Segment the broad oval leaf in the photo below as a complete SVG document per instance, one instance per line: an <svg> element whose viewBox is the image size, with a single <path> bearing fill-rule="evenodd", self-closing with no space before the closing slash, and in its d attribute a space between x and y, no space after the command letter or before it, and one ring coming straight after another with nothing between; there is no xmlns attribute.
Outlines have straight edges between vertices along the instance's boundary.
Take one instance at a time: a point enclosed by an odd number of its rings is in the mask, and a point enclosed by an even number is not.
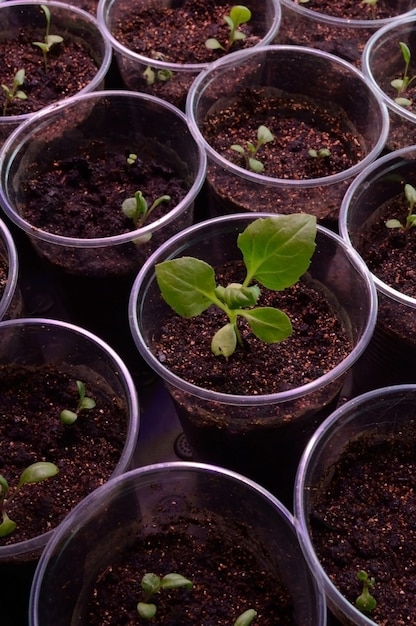
<svg viewBox="0 0 416 626"><path fill-rule="evenodd" d="M393 218L388 220L385 223L386 227L389 228L393 229L394 228L403 228L403 226L399 220Z"/></svg>
<svg viewBox="0 0 416 626"><path fill-rule="evenodd" d="M177 573L169 573L162 577L161 583L161 587L165 589L172 589L184 587L187 589L192 589L193 585L192 581Z"/></svg>
<svg viewBox="0 0 416 626"><path fill-rule="evenodd" d="M184 317L193 317L199 315L210 306L215 298L215 274L213 268L202 260L191 257L182 257L166 261L155 265L156 277L162 296L169 306L178 314Z"/></svg>
<svg viewBox="0 0 416 626"><path fill-rule="evenodd" d="M137 605L137 611L140 617L150 620L151 619L156 615L157 609L156 605L152 603L139 602Z"/></svg>
<svg viewBox="0 0 416 626"><path fill-rule="evenodd" d="M234 621L234 626L249 626L253 621L257 615L257 612L253 609L249 609L245 611L236 619L235 623Z"/></svg>
<svg viewBox="0 0 416 626"><path fill-rule="evenodd" d="M280 342L292 335L292 325L290 319L283 311L269 307L264 307L246 311L242 310L239 312L247 321L254 334L261 340L267 343L275 343Z"/></svg>
<svg viewBox="0 0 416 626"><path fill-rule="evenodd" d="M143 577L141 582L141 586L145 593L150 596L157 592L160 588L161 584L161 581L159 576L153 573L146 573Z"/></svg>
<svg viewBox="0 0 416 626"><path fill-rule="evenodd" d="M246 284L255 278L259 283L272 290L282 290L296 283L309 267L311 258L315 249L316 227L316 217L306 214L293 214L291 215L281 215L265 218L259 218L251 223L238 237L237 244L242 253L247 270Z"/></svg>
<svg viewBox="0 0 416 626"><path fill-rule="evenodd" d="M30 465L24 469L20 476L17 489L25 484L30 483L37 483L47 479L54 476L59 473L59 468L55 464L48 462L40 461L42 462L37 462Z"/></svg>
<svg viewBox="0 0 416 626"><path fill-rule="evenodd" d="M231 8L229 15L235 27L237 27L241 24L246 23L251 19L251 11L246 6L242 5L236 5Z"/></svg>
<svg viewBox="0 0 416 626"><path fill-rule="evenodd" d="M212 339L211 346L212 353L216 356L223 356L227 358L232 355L235 351L237 344L237 338L235 330L234 325L228 322L227 324L217 331Z"/></svg>

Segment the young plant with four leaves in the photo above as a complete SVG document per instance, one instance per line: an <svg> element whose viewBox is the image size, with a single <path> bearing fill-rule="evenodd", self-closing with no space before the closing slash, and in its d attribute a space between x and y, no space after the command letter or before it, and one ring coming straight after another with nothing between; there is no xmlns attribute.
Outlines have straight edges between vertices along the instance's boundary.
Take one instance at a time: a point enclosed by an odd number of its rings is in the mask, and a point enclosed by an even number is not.
<svg viewBox="0 0 416 626"><path fill-rule="evenodd" d="M412 82L416 79L416 75L409 77L409 70L411 59L411 53L410 49L407 44L403 42L399 42L403 59L405 65L402 77L391 81L391 86L395 88L397 92L397 97L395 98L395 102L400 105L405 107L409 107L412 103L410 99L406 98L404 94L409 87Z"/></svg>
<svg viewBox="0 0 416 626"><path fill-rule="evenodd" d="M251 18L251 12L245 5L235 5L230 9L230 13L224 16L224 20L228 26L229 30L228 42L224 46L215 38L208 38L205 42L206 47L211 50L216 50L220 49L228 52L235 42L243 40L247 37L239 28L242 24L249 22Z"/></svg>
<svg viewBox="0 0 416 626"><path fill-rule="evenodd" d="M163 298L176 313L185 318L198 316L212 305L222 310L228 319L227 323L216 332L211 342L211 351L217 356L231 357L238 346L244 347L238 324L241 317L245 320L256 337L267 343L281 342L292 334L292 324L286 313L276 308L256 306L261 294L260 285L269 290L281 291L295 284L308 268L315 248L316 217L305 214L293 214L261 218L253 221L237 238L237 245L242 254L245 270L245 277L242 283L232 283L225 286L217 285L214 268L204 261L193 257L181 257L165 261L155 265L156 278Z"/></svg>
<svg viewBox="0 0 416 626"><path fill-rule="evenodd" d="M406 233L413 227L416 226L416 215L413 211L416 203L416 188L409 184L405 184L404 188L404 192L408 205L408 213L404 224L397 219L390 219L386 221L386 226L391 229L400 228Z"/></svg>
<svg viewBox="0 0 416 626"><path fill-rule="evenodd" d="M356 607L363 613L371 613L377 607L377 602L370 592L370 589L374 586L375 580L373 577L369 577L368 573L364 570L360 570L356 575L357 580L362 583L362 592L357 598L355 602Z"/></svg>
<svg viewBox="0 0 416 626"><path fill-rule="evenodd" d="M76 382L78 393L78 400L77 405L74 411L68 409L64 409L60 414L60 418L63 423L67 425L73 424L78 418L80 412L84 410L93 409L96 405L95 400L87 396L86 395L86 390L85 385L82 381L78 380Z"/></svg>
<svg viewBox="0 0 416 626"><path fill-rule="evenodd" d="M0 524L0 537L4 537L9 535L16 529L16 524L7 514L6 509L19 492L24 485L29 484L38 483L54 476L59 473L59 469L55 464L48 462L36 462L25 468L21 474L17 485L10 497L9 496L10 491L8 482L4 476L0 474L0 511L2 516L2 520Z"/></svg>
<svg viewBox="0 0 416 626"><path fill-rule="evenodd" d="M47 56L51 49L54 45L63 42L63 36L50 34L51 14L49 8L45 5L41 5L41 9L43 10L45 16L46 22L46 30L44 40L43 42L31 42L36 46L40 48L42 52L44 60L44 65L46 71L47 68Z"/></svg>
<svg viewBox="0 0 416 626"><path fill-rule="evenodd" d="M231 149L240 154L244 157L246 168L260 174L264 170L264 166L262 162L256 158L259 150L265 144L274 140L274 136L266 126L260 125L257 131L257 139L255 144L249 141L246 142L246 148L238 144L231 145Z"/></svg>
<svg viewBox="0 0 416 626"><path fill-rule="evenodd" d="M6 116L8 106L14 99L25 100L27 99L27 95L19 88L24 84L25 78L25 69L20 69L15 73L12 86L10 87L4 84L0 84L5 94L5 99L3 107L3 116Z"/></svg>

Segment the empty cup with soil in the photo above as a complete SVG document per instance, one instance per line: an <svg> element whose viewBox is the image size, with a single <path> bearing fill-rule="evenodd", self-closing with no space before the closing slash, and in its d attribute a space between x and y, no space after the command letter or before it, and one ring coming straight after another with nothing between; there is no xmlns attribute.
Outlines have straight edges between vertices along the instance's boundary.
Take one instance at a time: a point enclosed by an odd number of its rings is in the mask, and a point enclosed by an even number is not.
<svg viewBox="0 0 416 626"><path fill-rule="evenodd" d="M228 341L230 326L226 313L211 306L200 315L185 318L173 312L162 297L154 266L168 260L193 257L213 267L220 286L243 284L243 268L241 252L237 245L237 238L250 224L257 228L257 214L236 214L206 221L183 231L161 246L149 259L137 276L132 291L129 308L131 331L140 355L165 382L196 460L225 466L249 476L268 488L288 507L292 506L294 477L300 456L311 434L336 404L350 368L365 348L371 336L376 316L376 294L369 272L358 256L338 236L319 226L310 267L296 284L276 291L262 286L258 306L281 309L291 319L292 329L280 343L264 341L239 317L236 333L242 339L234 343L235 351L231 353L222 348ZM275 216L260 213L261 228L284 229L298 216ZM286 272L285 259L272 256L271 275ZM191 269L191 273L204 295L211 291ZM250 303L257 292L257 276L246 295ZM240 298L239 290L224 290L224 298ZM221 350L212 351L214 334ZM261 247L270 251L270 246L262 240ZM287 321L281 316L282 328L287 329Z"/></svg>
<svg viewBox="0 0 416 626"><path fill-rule="evenodd" d="M373 163L354 180L344 197L340 212L340 231L343 238L357 250L373 275L379 302L377 322L374 334L364 354L356 366L356 380L361 392L387 385L413 382L416 351L416 284L412 267L412 260L416 251L416 230L406 225L408 216L414 212L412 195L416 186L415 168L416 160L416 150L413 145L387 154ZM394 228L388 227L389 220L396 220Z"/></svg>
<svg viewBox="0 0 416 626"><path fill-rule="evenodd" d="M416 15L409 15L393 21L374 33L365 46L362 57L362 68L371 88L380 95L388 108L390 119L390 129L386 147L391 151L414 144L414 137L416 121L416 57L416 37L415 33ZM408 50L403 50L404 45Z"/></svg>
<svg viewBox="0 0 416 626"><path fill-rule="evenodd" d="M416 388L415 384L392 386L376 389L351 400L336 410L318 429L310 441L300 462L296 485L295 513L299 540L310 568L323 583L329 608L343 626L374 626L378 624L411 623L414 615L415 593L413 579L415 547L414 511L415 503L414 474L414 455L416 431L415 414ZM359 599L364 589L363 582L356 577L362 571L370 582L368 593L374 600L364 611Z"/></svg>
<svg viewBox="0 0 416 626"><path fill-rule="evenodd" d="M127 305L132 284L142 264L163 241L193 222L195 201L204 181L206 161L204 152L191 135L184 114L168 103L152 96L120 90L84 94L43 110L15 131L4 146L2 157L2 191L0 201L7 215L27 235L44 264L45 271L52 275L70 321L92 330L113 345L123 358L127 358L131 340L128 329Z"/></svg>
<svg viewBox="0 0 416 626"><path fill-rule="evenodd" d="M23 311L23 303L20 288L18 283L19 271L18 252L12 234L4 221L0 219L0 320L18 317Z"/></svg>
<svg viewBox="0 0 416 626"><path fill-rule="evenodd" d="M292 516L270 493L244 477L221 468L195 463L174 462L148 466L131 471L99 488L67 517L43 554L36 572L32 589L29 618L30 626L68 626L75 623L82 625L133 623L142 625L150 622L140 618L136 606L144 598L141 582L144 575L150 573L160 576L177 572L192 582L192 589L161 590L152 598L157 610L155 619L158 624L233 624L239 615L249 609L259 615L253 623L273 626L281 621L290 626L324 626L326 622L326 606L320 587L307 568L298 544Z"/></svg>
<svg viewBox="0 0 416 626"><path fill-rule="evenodd" d="M241 5L234 5L226 0L179 0L173 3L168 0L163 0L156 3L152 0L138 0L133 4L127 0L101 0L98 5L97 15L103 31L113 48L122 79L127 88L136 91L152 93L184 109L187 93L194 78L210 63L231 51L269 44L273 42L279 27L281 11L279 0L265 0L260 4L252 0L248 0ZM242 16L243 21L239 24L240 16L235 16L233 6L239 7L243 6L246 10ZM222 47L206 46L206 41L216 38Z"/></svg>
<svg viewBox="0 0 416 626"><path fill-rule="evenodd" d="M360 68L362 51L369 38L379 29L402 16L408 15L415 9L412 0L400 0L393 2L389 0L378 0L367 2L351 2L344 0L337 2L317 0L309 0L305 2L294 0L281 0L282 18L276 43L282 44L301 45L320 49L338 56L352 63Z"/></svg>
<svg viewBox="0 0 416 626"><path fill-rule="evenodd" d="M371 90L363 75L348 62L320 50L290 46L265 46L246 51L236 52L212 64L195 79L187 98L187 112L191 131L207 152L208 159L207 178L213 214L246 211L266 211L280 213L306 212L315 215L323 225L335 227L342 198L352 179L379 155L386 141L389 120L387 110L380 97ZM252 168L241 150L250 152L254 149L262 168ZM273 138L257 148L259 130L265 126Z"/></svg>
<svg viewBox="0 0 416 626"><path fill-rule="evenodd" d="M96 18L92 15L70 4L48 0L43 4L34 0L14 0L0 3L0 97L0 145L6 139L13 129L30 117L33 113L50 104L79 93L89 92L103 87L105 77L110 66L112 54L111 46L104 36Z"/></svg>

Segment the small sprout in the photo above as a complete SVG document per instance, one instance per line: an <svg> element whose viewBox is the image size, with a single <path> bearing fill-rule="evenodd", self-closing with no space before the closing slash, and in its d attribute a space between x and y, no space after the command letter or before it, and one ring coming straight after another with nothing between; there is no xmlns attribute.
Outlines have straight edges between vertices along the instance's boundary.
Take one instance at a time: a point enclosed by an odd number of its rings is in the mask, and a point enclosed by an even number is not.
<svg viewBox="0 0 416 626"><path fill-rule="evenodd" d="M372 15L373 19L376 19L376 8L378 0L362 0L361 4L364 5L370 6L371 8Z"/></svg>
<svg viewBox="0 0 416 626"><path fill-rule="evenodd" d="M161 82L167 82L173 77L173 73L171 70L163 68L157 70L153 69L149 64L144 71L142 75L146 82L149 87L153 85L156 81ZM163 53L152 50L151 55L153 59L157 60L166 61L166 57Z"/></svg>
<svg viewBox="0 0 416 626"><path fill-rule="evenodd" d="M127 164L132 165L136 163L137 159L138 158L136 154L132 153L130 153L127 158Z"/></svg>
<svg viewBox="0 0 416 626"><path fill-rule="evenodd" d="M402 77L391 81L391 86L396 89L397 93L397 97L395 98L395 102L400 105L405 107L409 107L412 103L412 101L403 95L409 87L412 82L416 79L416 75L409 77L409 68L411 60L411 53L410 49L407 44L403 42L399 42L400 47L403 59L405 65Z"/></svg>
<svg viewBox="0 0 416 626"><path fill-rule="evenodd" d="M163 202L172 200L169 195L163 195L155 200L149 208L148 204L141 191L137 191L133 198L128 198L123 201L122 206L122 210L125 216L133 220L135 228L140 228L153 210Z"/></svg>
<svg viewBox="0 0 416 626"><path fill-rule="evenodd" d="M244 40L246 36L238 27L247 22L251 19L251 12L245 5L234 5L231 9L229 14L224 16L224 20L229 28L229 33L228 40L225 46L221 44L216 38L210 38L205 41L206 48L213 50L219 49L228 51L237 40Z"/></svg>
<svg viewBox="0 0 416 626"><path fill-rule="evenodd" d="M51 35L50 32L51 16L49 8L45 5L42 4L41 7L44 13L46 21L46 30L44 40L43 42L31 42L36 46L40 48L43 54L45 70L47 69L47 56L51 49L54 45L63 42L63 37L59 35Z"/></svg>
<svg viewBox="0 0 416 626"><path fill-rule="evenodd" d="M79 414L82 410L86 410L94 408L96 406L96 402L91 398L86 396L85 384L78 380L76 382L79 398L75 411L67 409L63 410L60 415L60 418L63 423L67 425L73 424L77 419Z"/></svg>
<svg viewBox="0 0 416 626"><path fill-rule="evenodd" d="M23 91L18 88L24 84L25 78L25 70L20 68L15 74L11 88L4 84L0 84L2 88L5 93L5 101L3 107L3 116L7 115L6 114L8 105L14 99L27 100L27 95Z"/></svg>
<svg viewBox="0 0 416 626"><path fill-rule="evenodd" d="M370 590L374 585L375 581L373 577L370 578L365 570L360 570L356 575L357 580L362 583L362 592L357 598L355 602L356 607L363 613L371 613L377 607L377 602L375 598L371 595Z"/></svg>
<svg viewBox="0 0 416 626"><path fill-rule="evenodd" d="M408 205L408 212L405 224L403 224L397 219L390 219L386 221L386 226L391 229L400 228L406 233L413 227L416 226L416 215L413 211L414 207L416 203L416 188L409 184L405 184L404 188L404 192Z"/></svg>
<svg viewBox="0 0 416 626"><path fill-rule="evenodd" d="M245 611L235 620L235 621L233 626L249 626L257 616L257 612L253 609L249 609Z"/></svg>
<svg viewBox="0 0 416 626"><path fill-rule="evenodd" d="M308 153L311 158L319 159L322 159L330 156L330 150L327 148L321 148L317 150L315 149L310 149L309 148Z"/></svg>
<svg viewBox="0 0 416 626"><path fill-rule="evenodd" d="M16 523L8 517L6 510L6 505L10 503L24 485L32 483L38 483L54 476L59 473L58 467L52 463L43 461L34 463L25 468L21 474L17 485L12 496L8 498L9 492L9 485L5 477L0 474L0 509L2 516L2 520L0 524L0 537L5 537L12 533L16 527Z"/></svg>
<svg viewBox="0 0 416 626"><path fill-rule="evenodd" d="M256 306L261 293L258 284L251 284L254 280L269 290L280 291L294 284L306 271L315 248L316 217L306 214L290 214L254 220L237 238L237 245L242 254L246 275L243 283L231 283L224 287L216 283L214 268L200 259L185 256L165 261L155 265L156 277L163 299L179 315L186 318L198 316L213 305L223 311L229 321L214 334L211 343L211 350L215 356L230 357L238 346L244 346L238 326L239 319L244 318L257 338L267 343L279 343L292 334L292 324L286 313L276 308Z"/></svg>
<svg viewBox="0 0 416 626"><path fill-rule="evenodd" d="M145 619L151 619L156 615L157 607L154 603L150 601L156 593L163 589L173 589L184 588L189 590L193 588L193 583L181 575L176 573L169 573L162 577L160 577L153 573L147 573L142 577L141 585L144 595L143 601L140 601L137 605L137 609L139 616Z"/></svg>
<svg viewBox="0 0 416 626"><path fill-rule="evenodd" d="M262 162L256 158L258 152L263 145L274 140L274 136L266 126L260 125L257 131L257 140L256 145L249 141L246 142L246 148L238 144L231 145L231 149L245 157L246 168L250 169L256 173L260 173L264 170L264 166Z"/></svg>

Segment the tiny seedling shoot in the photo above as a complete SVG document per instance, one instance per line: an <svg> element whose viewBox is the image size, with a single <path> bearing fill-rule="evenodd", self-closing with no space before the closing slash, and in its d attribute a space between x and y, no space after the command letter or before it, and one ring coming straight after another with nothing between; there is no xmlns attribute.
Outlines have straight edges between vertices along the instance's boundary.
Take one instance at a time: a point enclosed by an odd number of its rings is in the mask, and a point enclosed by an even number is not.
<svg viewBox="0 0 416 626"><path fill-rule="evenodd" d="M219 49L228 52L235 42L243 40L247 37L238 27L246 23L251 19L251 12L245 5L235 5L230 10L229 14L224 16L224 20L229 28L228 40L225 45L221 44L216 38L208 38L205 42L206 47L211 50L217 50Z"/></svg>
<svg viewBox="0 0 416 626"><path fill-rule="evenodd" d="M41 9L43 10L45 16L46 22L46 30L44 40L43 42L31 42L36 46L40 48L42 52L44 60L44 65L46 71L47 68L47 56L51 49L54 45L63 42L63 36L50 34L51 16L49 8L45 5L41 5Z"/></svg>
<svg viewBox="0 0 416 626"><path fill-rule="evenodd" d="M256 219L237 237L237 246L241 252L246 272L243 283L232 283L225 286L217 285L214 268L204 261L193 257L181 257L161 262L155 266L156 277L163 299L179 315L188 319L197 316L213 305L222 310L228 319L227 323L214 334L211 343L211 350L215 356L230 357L238 347L244 347L238 324L241 317L245 320L256 337L267 343L281 342L292 334L292 324L286 313L276 308L256 306L261 294L260 285L270 290L281 291L297 282L308 268L315 248L316 217L305 214L291 214Z"/></svg>
<svg viewBox="0 0 416 626"><path fill-rule="evenodd" d="M240 614L240 615L235 621L233 626L250 626L250 625L254 620L257 616L257 612L253 609L249 609Z"/></svg>
<svg viewBox="0 0 416 626"><path fill-rule="evenodd" d="M376 19L376 9L378 0L362 0L361 4L365 6L369 6L371 8L372 18L375 19Z"/></svg>
<svg viewBox="0 0 416 626"><path fill-rule="evenodd" d="M157 574L151 573L146 573L143 577L141 583L141 587L144 593L143 601L140 601L137 605L137 609L139 616L145 619L151 619L156 615L157 607L155 603L151 601L156 593L164 589L169 590L183 588L190 590L193 586L192 582L181 575L176 573L170 573L160 578Z"/></svg>
<svg viewBox="0 0 416 626"><path fill-rule="evenodd" d="M371 613L377 607L377 602L370 592L370 589L374 586L375 580L373 577L369 577L367 572L361 569L356 575L357 580L362 583L362 592L357 598L355 602L356 607L363 613Z"/></svg>
<svg viewBox="0 0 416 626"><path fill-rule="evenodd" d="M135 192L134 197L125 199L122 204L122 210L125 216L133 221L135 228L139 228L143 226L146 220L155 208L163 202L167 202L171 200L170 195L163 195L158 198L149 206L141 191L140 190ZM129 155L129 159L136 155Z"/></svg>
<svg viewBox="0 0 416 626"><path fill-rule="evenodd" d="M15 73L12 86L10 87L4 84L0 84L5 94L5 99L3 107L3 116L7 115L7 110L8 106L13 99L27 100L27 96L19 87L23 86L25 79L25 69L20 69Z"/></svg>
<svg viewBox="0 0 416 626"><path fill-rule="evenodd" d="M408 212L405 223L400 222L398 219L390 219L386 221L386 226L391 229L400 228L407 234L412 227L416 226L416 214L414 213L414 209L416 202L416 188L409 184L405 184L404 188L404 192L408 205Z"/></svg>
<svg viewBox="0 0 416 626"><path fill-rule="evenodd" d="M76 382L78 394L78 401L76 407L74 411L68 409L64 409L60 414L60 418L63 423L67 425L73 424L77 419L81 411L91 409L96 406L96 402L91 398L86 395L86 390L85 385L82 381L78 380Z"/></svg>
<svg viewBox="0 0 416 626"><path fill-rule="evenodd" d="M404 69L402 77L391 81L391 85L396 89L397 93L397 97L395 98L395 102L400 105L405 107L409 107L412 103L410 99L406 98L404 94L409 87L412 82L416 79L416 75L409 77L409 70L411 59L411 53L410 49L407 44L403 42L399 42L404 63Z"/></svg>
<svg viewBox="0 0 416 626"><path fill-rule="evenodd" d="M258 152L263 145L274 140L274 136L266 126L260 125L257 131L257 139L255 144L249 141L246 142L246 147L236 144L231 145L231 149L243 156L245 160L245 165L247 169L251 169L253 172L260 173L264 170L264 165L257 157Z"/></svg>
<svg viewBox="0 0 416 626"><path fill-rule="evenodd" d="M329 157L331 153L330 153L330 149L326 148L315 149L312 148L308 150L308 153L311 158L317 159L321 159Z"/></svg>
<svg viewBox="0 0 416 626"><path fill-rule="evenodd" d="M152 86L156 82L168 82L173 76L173 72L166 68L153 69L149 64L144 71L142 75L146 82L148 87ZM155 60L166 61L167 57L163 53L156 51L152 51L152 56Z"/></svg>
<svg viewBox="0 0 416 626"><path fill-rule="evenodd" d="M4 537L9 535L16 529L16 523L10 519L6 511L6 508L16 496L25 484L37 483L41 482L58 474L59 470L55 464L48 462L36 462L25 468L21 474L17 485L12 495L9 497L10 490L8 482L4 476L0 474L0 508L2 519L0 526L0 537Z"/></svg>

